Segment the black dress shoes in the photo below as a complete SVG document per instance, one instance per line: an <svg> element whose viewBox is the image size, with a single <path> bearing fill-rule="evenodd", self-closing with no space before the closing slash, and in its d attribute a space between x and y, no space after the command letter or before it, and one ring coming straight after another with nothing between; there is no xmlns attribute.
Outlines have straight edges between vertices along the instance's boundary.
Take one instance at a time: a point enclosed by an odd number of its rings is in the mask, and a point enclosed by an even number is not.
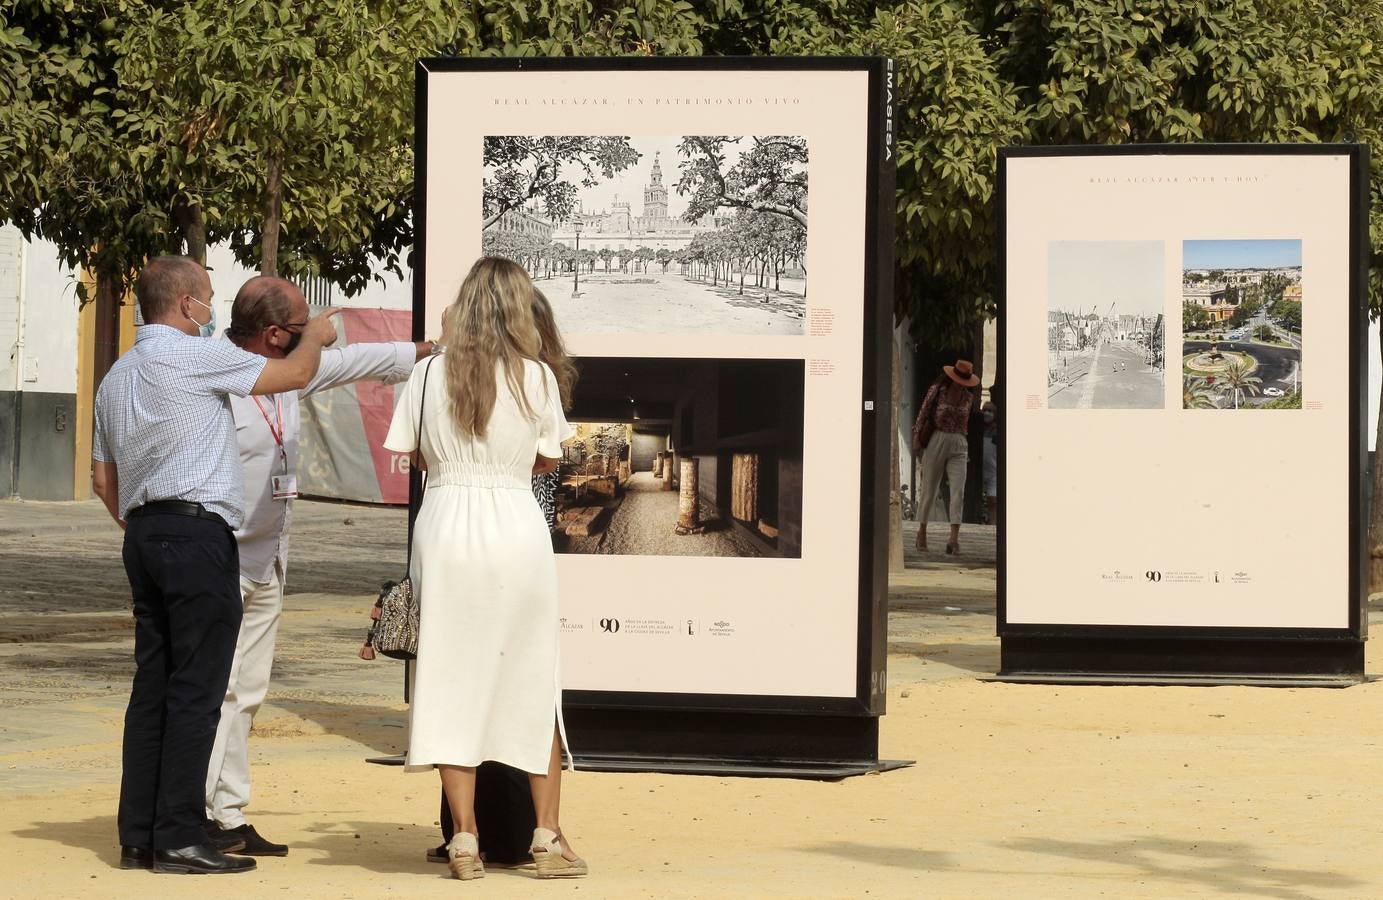
<svg viewBox="0 0 1383 900"><path fill-rule="evenodd" d="M240 852L245 846L245 837L232 831L223 830L219 824L211 819L206 819L204 825L204 832L206 836L206 843L222 853Z"/></svg>
<svg viewBox="0 0 1383 900"><path fill-rule="evenodd" d="M253 859L225 855L207 843L170 850L153 850L152 870L157 873L192 874L223 874L249 871L255 869L257 864Z"/></svg>
<svg viewBox="0 0 1383 900"><path fill-rule="evenodd" d="M273 843L262 837L251 824L246 823L237 827L222 830L221 834L238 836L243 841L243 845L237 852L250 856L266 856L283 857L288 855L289 849L288 845Z"/></svg>
<svg viewBox="0 0 1383 900"><path fill-rule="evenodd" d="M119 865L121 869L151 869L153 864L153 855L151 849L122 845L120 849L120 858Z"/></svg>

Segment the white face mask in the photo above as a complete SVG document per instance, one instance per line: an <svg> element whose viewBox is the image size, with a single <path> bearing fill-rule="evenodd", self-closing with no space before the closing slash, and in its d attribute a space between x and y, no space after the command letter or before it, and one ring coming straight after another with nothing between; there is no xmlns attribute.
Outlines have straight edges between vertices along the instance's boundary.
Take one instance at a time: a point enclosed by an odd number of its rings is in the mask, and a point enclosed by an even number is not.
<svg viewBox="0 0 1383 900"><path fill-rule="evenodd" d="M198 322L189 315L188 318L198 326L200 336L206 338L212 337L215 332L216 320L214 307L201 301L194 297L190 297L194 302L208 310L210 314L208 322L204 324Z"/></svg>

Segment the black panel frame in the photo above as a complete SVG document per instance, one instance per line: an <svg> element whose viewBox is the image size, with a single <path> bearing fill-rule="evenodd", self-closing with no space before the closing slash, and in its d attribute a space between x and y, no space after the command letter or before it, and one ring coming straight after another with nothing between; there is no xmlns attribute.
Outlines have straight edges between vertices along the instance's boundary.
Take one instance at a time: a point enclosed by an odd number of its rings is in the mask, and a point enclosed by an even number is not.
<svg viewBox="0 0 1383 900"><path fill-rule="evenodd" d="M1087 156L1250 155L1346 156L1350 159L1349 344L1349 581L1347 598L1349 625L1344 628L1283 628L1009 623L1007 619L1008 578L1006 517L1007 445L1001 440L997 453L1000 512L997 539L997 633L1001 640L1000 676L1067 673L1176 678L1188 675L1217 679L1271 675L1363 678L1367 617L1366 527L1363 473L1366 456L1364 425L1367 420L1367 318L1369 175L1369 150L1363 144L1143 144L1001 148L998 154L996 197L998 267L996 293L999 300L997 351L1000 361L1007 360L1007 160L1018 158ZM999 410L999 427L1003 434L1007 409ZM1008 397L1008 367L1002 363Z"/></svg>
<svg viewBox="0 0 1383 900"><path fill-rule="evenodd" d="M567 690L563 701L574 746L649 755L796 761L877 761L877 717L885 713L887 646L887 558L891 373L895 200L894 61L883 57L745 57L459 58L420 59L416 70L413 295L413 337L422 341L425 330L427 134L428 77L431 73L554 71L773 71L858 71L867 74L868 126L865 181L862 396L856 682L853 697L822 697ZM421 498L416 474L410 480L410 531ZM667 727L671 713L682 726L673 734Z"/></svg>

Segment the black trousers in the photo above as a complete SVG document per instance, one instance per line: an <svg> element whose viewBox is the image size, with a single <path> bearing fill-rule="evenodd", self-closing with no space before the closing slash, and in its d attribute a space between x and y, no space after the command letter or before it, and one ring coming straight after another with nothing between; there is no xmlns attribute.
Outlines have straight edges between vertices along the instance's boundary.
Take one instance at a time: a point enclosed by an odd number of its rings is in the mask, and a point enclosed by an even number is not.
<svg viewBox="0 0 1383 900"><path fill-rule="evenodd" d="M172 514L152 514L129 519L123 547L123 558L134 601L136 669L125 719L118 827L121 844L142 848L173 849L204 842L206 772L233 659L242 613L237 545L233 533L220 521Z"/></svg>

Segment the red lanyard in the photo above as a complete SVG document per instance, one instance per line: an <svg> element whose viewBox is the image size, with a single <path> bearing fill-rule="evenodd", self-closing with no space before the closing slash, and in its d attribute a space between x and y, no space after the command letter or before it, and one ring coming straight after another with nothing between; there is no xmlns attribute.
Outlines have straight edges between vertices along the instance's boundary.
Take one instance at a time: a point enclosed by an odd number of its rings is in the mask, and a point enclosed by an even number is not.
<svg viewBox="0 0 1383 900"><path fill-rule="evenodd" d="M287 473L287 460L284 442L284 432L281 402L279 395L274 395L274 403L277 421L277 430L274 422L270 419L267 409L262 405L258 396L253 396L252 398L264 419L274 440Z"/></svg>

